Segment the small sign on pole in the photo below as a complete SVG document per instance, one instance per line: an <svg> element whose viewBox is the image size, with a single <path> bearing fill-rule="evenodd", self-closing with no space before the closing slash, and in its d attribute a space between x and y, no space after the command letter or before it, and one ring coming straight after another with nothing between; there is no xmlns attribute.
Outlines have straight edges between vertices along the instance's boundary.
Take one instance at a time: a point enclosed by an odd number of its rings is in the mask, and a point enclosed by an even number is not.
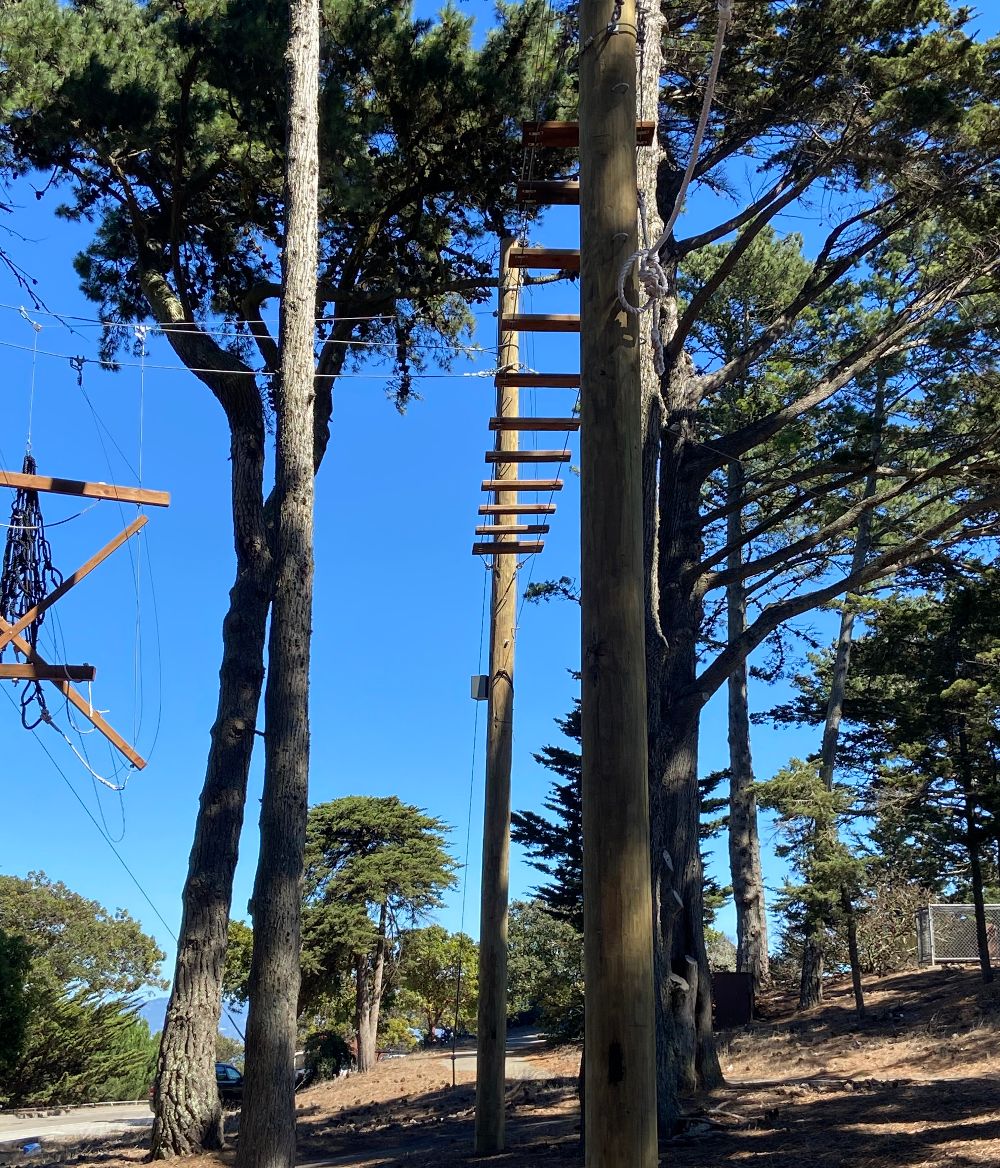
<svg viewBox="0 0 1000 1168"><path fill-rule="evenodd" d="M489 694L489 675L473 675L471 678L471 696L473 700L480 701L484 701L488 700Z"/></svg>

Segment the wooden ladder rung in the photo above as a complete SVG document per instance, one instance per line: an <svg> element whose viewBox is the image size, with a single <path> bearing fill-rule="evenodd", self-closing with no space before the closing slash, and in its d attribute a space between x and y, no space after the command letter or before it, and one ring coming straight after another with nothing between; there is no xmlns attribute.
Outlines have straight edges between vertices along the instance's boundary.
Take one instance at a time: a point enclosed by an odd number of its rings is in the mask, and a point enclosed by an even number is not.
<svg viewBox="0 0 1000 1168"><path fill-rule="evenodd" d="M551 388L580 389L580 374L502 372L500 372L495 376L495 383L496 387Z"/></svg>
<svg viewBox="0 0 1000 1168"><path fill-rule="evenodd" d="M580 332L580 318L578 314L515 314L500 318L500 332L522 331L527 332Z"/></svg>
<svg viewBox="0 0 1000 1168"><path fill-rule="evenodd" d="M518 204L541 205L580 205L580 187L579 180L531 180L517 182L517 200Z"/></svg>
<svg viewBox="0 0 1000 1168"><path fill-rule="evenodd" d="M557 510L555 503L533 503L499 504L483 504L478 507L478 514L486 515L553 515Z"/></svg>
<svg viewBox="0 0 1000 1168"><path fill-rule="evenodd" d="M579 271L580 263L580 253L578 249L560 249L534 248L515 246L508 253L507 263L510 268L531 268L570 271Z"/></svg>
<svg viewBox="0 0 1000 1168"><path fill-rule="evenodd" d="M558 121L522 122L522 146L541 146L561 148L579 148L579 122ZM636 144L640 146L650 146L653 142L656 125L655 121L636 121Z"/></svg>
<svg viewBox="0 0 1000 1168"><path fill-rule="evenodd" d="M0 664L0 681L9 680L31 680L61 682L90 682L96 679L96 667L89 665L77 665L41 664L26 662L20 663Z"/></svg>
<svg viewBox="0 0 1000 1168"><path fill-rule="evenodd" d="M563 489L563 482L559 479L512 479L482 480L481 490L493 492L544 491L558 491Z"/></svg>
<svg viewBox="0 0 1000 1168"><path fill-rule="evenodd" d="M540 432L552 431L563 432L574 432L580 430L580 418L538 417L491 417L488 428L492 431L505 431Z"/></svg>
<svg viewBox="0 0 1000 1168"><path fill-rule="evenodd" d="M533 450L528 449L507 451L497 450L486 451L485 462L499 464L555 462L567 462L571 460L571 453L568 449L558 450Z"/></svg>
<svg viewBox="0 0 1000 1168"><path fill-rule="evenodd" d="M538 535L547 534L550 529L549 524L490 524L475 527L475 535L497 535L495 536L534 534Z"/></svg>
<svg viewBox="0 0 1000 1168"><path fill-rule="evenodd" d="M544 546L544 541L527 542L526 541L475 542L471 552L475 555L502 554L511 554L520 555L535 554L541 552Z"/></svg>

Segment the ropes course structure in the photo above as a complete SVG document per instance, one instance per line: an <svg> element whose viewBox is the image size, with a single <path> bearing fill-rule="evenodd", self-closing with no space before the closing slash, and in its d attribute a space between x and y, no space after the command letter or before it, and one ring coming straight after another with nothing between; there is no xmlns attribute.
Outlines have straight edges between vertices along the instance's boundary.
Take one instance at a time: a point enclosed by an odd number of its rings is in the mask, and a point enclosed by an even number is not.
<svg viewBox="0 0 1000 1168"><path fill-rule="evenodd" d="M41 327L22 310L21 314L35 331L26 448L20 471L0 469L0 486L15 491L8 522L0 527L6 529L0 577L0 682L11 682L18 690L22 727L33 732L43 725L50 726L64 739L94 779L119 792L123 787L97 773L90 763L85 746L80 750L55 721L47 697L51 686L63 699L70 728L79 736L99 732L128 769L144 769L148 761L102 716L107 712L95 708L91 687L97 672L92 664L67 664L58 612L51 611L58 602L122 546L128 546L149 521L142 512L129 523L122 505L167 507L171 501L168 492L121 486L113 482L82 481L39 474L31 437L35 390L35 360L38 354L37 337ZM42 509L41 497L52 493L89 501L89 506L49 527L77 519L104 501L118 503L123 528L67 577L57 568ZM56 663L45 659L40 648L40 632L51 614L56 635L46 640L55 644ZM138 590L138 552L131 556ZM91 725L87 731L80 728L74 712ZM86 697L73 683L87 683ZM138 737L138 725L133 724L133 738Z"/></svg>

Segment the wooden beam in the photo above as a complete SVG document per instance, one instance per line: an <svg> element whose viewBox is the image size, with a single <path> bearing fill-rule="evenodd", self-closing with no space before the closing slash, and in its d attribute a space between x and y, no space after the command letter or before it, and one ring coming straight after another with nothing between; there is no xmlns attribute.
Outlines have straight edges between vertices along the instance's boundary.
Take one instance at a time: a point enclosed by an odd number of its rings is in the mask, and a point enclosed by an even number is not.
<svg viewBox="0 0 1000 1168"><path fill-rule="evenodd" d="M500 535L547 534L550 529L548 524L490 524L475 527L475 535Z"/></svg>
<svg viewBox="0 0 1000 1168"><path fill-rule="evenodd" d="M53 493L153 506L166 507L170 505L170 492L124 487L113 484L72 480L0 470L0 486L4 486Z"/></svg>
<svg viewBox="0 0 1000 1168"><path fill-rule="evenodd" d="M529 205L580 205L580 188L578 180L525 180L517 183L517 203Z"/></svg>
<svg viewBox="0 0 1000 1168"><path fill-rule="evenodd" d="M142 769L148 764L103 718L66 680L52 682L75 707L86 718L138 769ZM48 664L41 655L31 648L30 644L17 636L11 639L15 649L36 666L44 666ZM0 632L6 632L11 626L0 617Z"/></svg>
<svg viewBox="0 0 1000 1168"><path fill-rule="evenodd" d="M555 503L532 503L498 504L494 503L480 505L477 512L482 515L553 515L557 509Z"/></svg>
<svg viewBox="0 0 1000 1168"><path fill-rule="evenodd" d="M514 314L500 318L500 332L520 331L527 332L580 332L580 319L578 314ZM510 385L509 381L504 384Z"/></svg>
<svg viewBox="0 0 1000 1168"><path fill-rule="evenodd" d="M560 249L517 247L512 250L509 259L510 266L516 268L529 268L579 272L580 254L578 249Z"/></svg>
<svg viewBox="0 0 1000 1168"><path fill-rule="evenodd" d="M43 665L30 663L0 663L0 681L9 680L30 680L90 682L96 678L96 667L89 665Z"/></svg>
<svg viewBox="0 0 1000 1168"><path fill-rule="evenodd" d="M472 551L474 555L498 554L503 555L524 555L540 553L545 545L542 541L532 542L506 541L498 542L474 542Z"/></svg>
<svg viewBox="0 0 1000 1168"><path fill-rule="evenodd" d="M522 122L522 144L526 146L542 146L558 148L578 148L580 141L579 122L552 121ZM636 146L650 146L653 141L656 125L655 121L636 121Z"/></svg>
<svg viewBox="0 0 1000 1168"><path fill-rule="evenodd" d="M0 633L0 650L38 619L49 608L130 538L145 526L148 521L147 516L139 516L128 526L56 588L22 616L17 622Z"/></svg>
<svg viewBox="0 0 1000 1168"><path fill-rule="evenodd" d="M558 479L500 479L496 480L482 480L481 490L495 492L540 491L558 491L563 489L563 481Z"/></svg>
<svg viewBox="0 0 1000 1168"><path fill-rule="evenodd" d="M580 389L580 374L542 373L516 373L504 372L496 374L495 383L498 387L547 388Z"/></svg>
<svg viewBox="0 0 1000 1168"><path fill-rule="evenodd" d="M569 462L572 456L570 450L564 449L562 450L548 450L486 451L485 458L486 463L504 464L521 463L560 462Z"/></svg>
<svg viewBox="0 0 1000 1168"><path fill-rule="evenodd" d="M490 431L505 431L510 430L534 432L553 431L574 432L579 430L581 421L577 418L541 417L503 418L495 417L490 419L489 426Z"/></svg>

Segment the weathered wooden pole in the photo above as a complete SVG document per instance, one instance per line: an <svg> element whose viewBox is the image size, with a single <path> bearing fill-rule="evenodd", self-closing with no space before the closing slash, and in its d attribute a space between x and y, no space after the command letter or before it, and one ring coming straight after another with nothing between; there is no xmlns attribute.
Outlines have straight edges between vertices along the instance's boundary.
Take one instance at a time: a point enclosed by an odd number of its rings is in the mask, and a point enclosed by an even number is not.
<svg viewBox="0 0 1000 1168"><path fill-rule="evenodd" d="M499 1152L504 1148L508 897L510 826L510 788L512 756L514 648L517 599L515 554L494 554L492 574L486 776L481 895L475 1146L478 1156ZM505 238L501 246L499 286L499 321L516 314L521 272L508 266L508 253L516 240ZM518 332L499 331L498 370L518 368ZM497 417L517 417L519 410L519 389L501 384L497 386ZM517 430L498 430L496 450L513 451L519 447ZM496 478L515 478L517 463L497 463ZM496 504L517 504L517 491L496 491ZM517 524L516 514L499 521Z"/></svg>
<svg viewBox="0 0 1000 1168"><path fill-rule="evenodd" d="M655 1061L641 515L639 324L619 306L616 285L621 266L637 248L636 123L636 40L634 0L581 0L579 88L581 233L581 474L582 719L585 971L585 1135L587 1168L655 1168L657 1157ZM634 303L634 280L627 284Z"/></svg>

